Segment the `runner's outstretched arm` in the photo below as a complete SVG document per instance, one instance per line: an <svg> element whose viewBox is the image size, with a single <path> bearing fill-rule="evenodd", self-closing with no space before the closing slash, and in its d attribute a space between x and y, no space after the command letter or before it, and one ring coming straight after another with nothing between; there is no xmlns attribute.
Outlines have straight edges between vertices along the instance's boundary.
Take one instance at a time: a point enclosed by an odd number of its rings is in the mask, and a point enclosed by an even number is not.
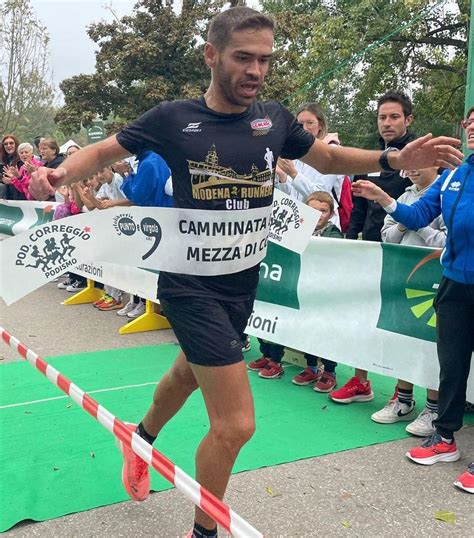
<svg viewBox="0 0 474 538"><path fill-rule="evenodd" d="M131 154L118 143L115 134L105 140L88 146L74 153L63 162L60 167L53 169L42 167L32 174L32 178L29 187L30 191L35 198L40 199L44 199L45 193L50 192L52 185L55 189L62 185L69 185L76 181L85 179L107 166L130 155Z"/></svg>
<svg viewBox="0 0 474 538"><path fill-rule="evenodd" d="M444 136L433 138L430 133L406 145L401 151L392 151L387 154L388 163L390 167L397 170L406 169L419 169L434 166L453 169L462 163L463 154L453 146L460 146L460 140ZM332 145L316 140L308 152L301 160L324 174L360 174L379 171L382 169L379 162L382 152Z"/></svg>

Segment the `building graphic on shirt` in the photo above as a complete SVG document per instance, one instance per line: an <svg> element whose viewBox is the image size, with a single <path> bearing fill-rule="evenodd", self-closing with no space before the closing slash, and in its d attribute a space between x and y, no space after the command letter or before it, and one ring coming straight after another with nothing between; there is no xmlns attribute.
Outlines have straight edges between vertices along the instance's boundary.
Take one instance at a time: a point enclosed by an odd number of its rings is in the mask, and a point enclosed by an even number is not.
<svg viewBox="0 0 474 538"><path fill-rule="evenodd" d="M236 197L243 198L263 198L271 195L273 191L273 171L268 168L262 171L253 163L249 174L239 174L231 168L220 165L217 150L213 143L206 156L204 162L188 160L188 166L191 179L193 198L198 199L210 199L209 192L202 192L213 190L213 199L219 198L223 199Z"/></svg>

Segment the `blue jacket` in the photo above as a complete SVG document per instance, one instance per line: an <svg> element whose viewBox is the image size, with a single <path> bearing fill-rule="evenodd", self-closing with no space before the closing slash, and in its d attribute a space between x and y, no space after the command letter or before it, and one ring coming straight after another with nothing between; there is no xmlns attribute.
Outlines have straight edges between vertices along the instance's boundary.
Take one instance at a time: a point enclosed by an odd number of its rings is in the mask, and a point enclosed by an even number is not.
<svg viewBox="0 0 474 538"><path fill-rule="evenodd" d="M447 227L447 236L446 245L441 257L441 262L444 268L443 274L448 278L461 283L473 285L474 281L474 155L471 155L464 164L457 168L453 174L449 170L444 172L428 191L425 196L411 206L398 203L396 210L392 214L393 218L410 229L415 230L428 225L435 218L441 214Z"/></svg>
<svg viewBox="0 0 474 538"><path fill-rule="evenodd" d="M124 181L121 188L126 197L136 205L140 206L159 207L173 207L173 198L165 193L165 185L171 174L170 170L165 161L157 154L151 151L146 151L138 156L138 165L137 172L128 176Z"/></svg>

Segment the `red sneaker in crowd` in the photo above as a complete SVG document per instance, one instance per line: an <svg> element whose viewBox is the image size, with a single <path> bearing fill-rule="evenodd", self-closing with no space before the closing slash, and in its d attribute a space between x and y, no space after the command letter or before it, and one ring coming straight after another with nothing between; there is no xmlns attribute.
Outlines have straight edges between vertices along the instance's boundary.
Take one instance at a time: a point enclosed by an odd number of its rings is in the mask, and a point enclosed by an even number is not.
<svg viewBox="0 0 474 538"><path fill-rule="evenodd" d="M110 296L104 293L98 300L92 303L93 306L97 308L103 303L111 298Z"/></svg>
<svg viewBox="0 0 474 538"><path fill-rule="evenodd" d="M261 369L266 367L270 361L270 359L268 359L262 356L257 360L251 362L247 364L247 368L252 371L260 371Z"/></svg>
<svg viewBox="0 0 474 538"><path fill-rule="evenodd" d="M109 299L101 303L97 308L101 311L120 310L125 307L124 306L121 302L115 299L111 298L109 298Z"/></svg>
<svg viewBox="0 0 474 538"><path fill-rule="evenodd" d="M149 496L150 486L150 477L148 464L128 447L119 442L119 446L123 456L122 479L123 484L127 492L134 501L143 501ZM126 423L127 427L134 433L137 426L134 424Z"/></svg>
<svg viewBox="0 0 474 538"><path fill-rule="evenodd" d="M280 364L270 360L266 366L260 370L258 376L267 379L273 379L281 377L284 373L283 367Z"/></svg>
<svg viewBox="0 0 474 538"><path fill-rule="evenodd" d="M321 377L322 373L320 370L313 371L312 367L307 367L301 372L292 379L292 382L297 385L302 386L308 385L317 381Z"/></svg>
<svg viewBox="0 0 474 538"><path fill-rule="evenodd" d="M446 442L438 433L434 433L423 442L421 446L410 449L406 454L408 458L417 463L424 465L431 465L438 462L452 462L456 461L461 457L454 440L450 443Z"/></svg>
<svg viewBox="0 0 474 538"><path fill-rule="evenodd" d="M339 403L366 402L373 400L374 395L371 389L370 381L362 382L355 375L341 388L330 393L329 397L333 400Z"/></svg>
<svg viewBox="0 0 474 538"><path fill-rule="evenodd" d="M474 462L471 462L468 467L468 470L459 476L457 480L453 484L466 492L474 494Z"/></svg>
<svg viewBox="0 0 474 538"><path fill-rule="evenodd" d="M336 377L335 374L329 373L323 373L319 380L315 383L314 387L314 391L324 393L328 393L332 391L337 385Z"/></svg>

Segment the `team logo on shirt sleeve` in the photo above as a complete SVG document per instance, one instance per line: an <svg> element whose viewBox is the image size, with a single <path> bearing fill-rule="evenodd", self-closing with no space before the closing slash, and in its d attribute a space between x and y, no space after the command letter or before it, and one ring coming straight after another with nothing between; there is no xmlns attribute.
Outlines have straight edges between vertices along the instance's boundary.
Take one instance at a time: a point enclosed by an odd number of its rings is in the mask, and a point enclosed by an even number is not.
<svg viewBox="0 0 474 538"><path fill-rule="evenodd" d="M262 136L267 134L271 129L273 125L271 119L267 116L264 118L260 118L253 120L250 124L252 131L253 136Z"/></svg>

